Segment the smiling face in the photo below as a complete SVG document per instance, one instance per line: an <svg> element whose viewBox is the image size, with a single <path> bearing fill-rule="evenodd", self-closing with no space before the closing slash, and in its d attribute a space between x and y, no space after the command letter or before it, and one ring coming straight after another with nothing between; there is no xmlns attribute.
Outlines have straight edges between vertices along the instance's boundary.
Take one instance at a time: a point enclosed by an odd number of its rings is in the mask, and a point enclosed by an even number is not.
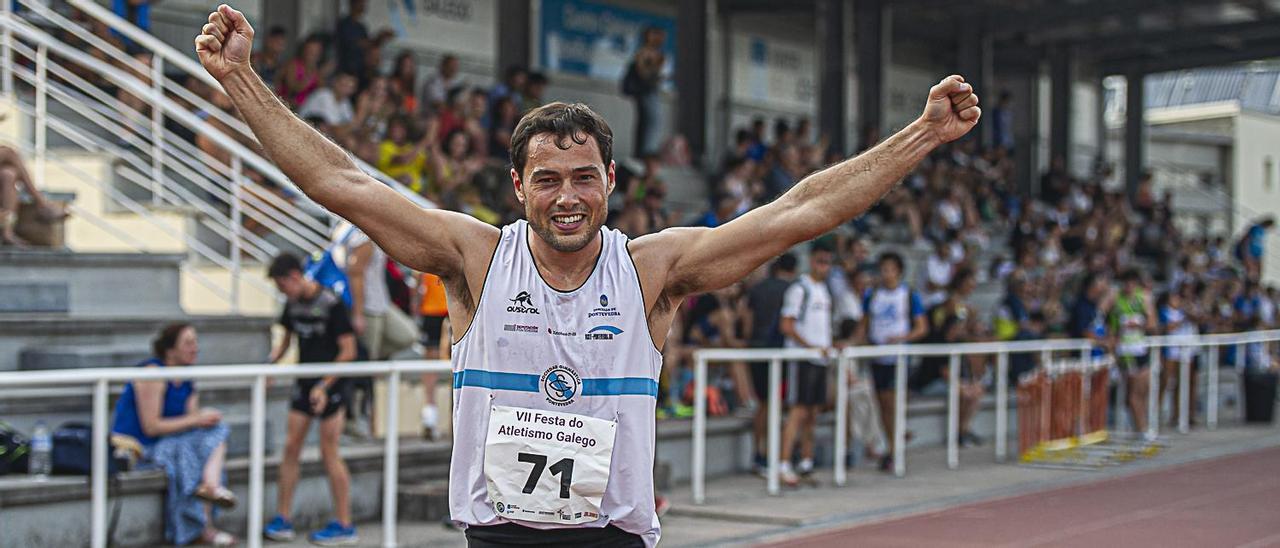
<svg viewBox="0 0 1280 548"><path fill-rule="evenodd" d="M527 160L523 174L511 171L517 197L524 206L526 217L533 231L555 250L562 252L574 252L582 249L590 243L606 220L608 198L614 187L615 173L613 161L605 166L596 140L584 137L559 139L553 133L541 133L529 138Z"/></svg>

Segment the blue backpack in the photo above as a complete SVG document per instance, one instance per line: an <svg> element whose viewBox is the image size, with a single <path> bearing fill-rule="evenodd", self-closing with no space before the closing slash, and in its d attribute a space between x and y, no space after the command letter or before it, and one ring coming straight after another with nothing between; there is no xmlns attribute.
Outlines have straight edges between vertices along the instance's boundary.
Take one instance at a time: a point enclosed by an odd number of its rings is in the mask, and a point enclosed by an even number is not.
<svg viewBox="0 0 1280 548"><path fill-rule="evenodd" d="M353 299L350 292L348 277L345 270L337 265L333 257L333 252L336 247L345 244L356 228L353 224L346 231L339 241L322 251L317 251L307 258L304 268L304 276L308 279L315 281L324 287L331 289L336 295L340 296L349 310L353 306Z"/></svg>

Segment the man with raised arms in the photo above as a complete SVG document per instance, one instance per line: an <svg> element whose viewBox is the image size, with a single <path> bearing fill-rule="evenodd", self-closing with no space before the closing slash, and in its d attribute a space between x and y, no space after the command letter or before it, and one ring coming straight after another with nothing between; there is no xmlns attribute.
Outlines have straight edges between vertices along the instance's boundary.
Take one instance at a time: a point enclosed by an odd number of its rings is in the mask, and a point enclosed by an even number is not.
<svg viewBox="0 0 1280 548"><path fill-rule="evenodd" d="M868 209L937 146L965 135L979 120L978 98L961 76L948 76L930 90L923 116L866 153L810 175L778 199L716 228L674 228L630 241L620 231L604 229L608 198L615 184L611 129L586 105L554 103L527 112L511 136L512 186L527 218L499 230L458 212L421 209L360 170L341 149L294 116L257 77L249 63L254 30L240 12L224 5L211 14L195 43L200 62L223 86L273 160L310 198L358 226L395 260L443 279L454 333L453 370L455 434L450 476L451 518L465 525L469 546L497 546L532 543L550 545L654 546L659 536L652 481L657 384L662 348L678 305L686 296L727 286L794 245L822 234Z"/></svg>

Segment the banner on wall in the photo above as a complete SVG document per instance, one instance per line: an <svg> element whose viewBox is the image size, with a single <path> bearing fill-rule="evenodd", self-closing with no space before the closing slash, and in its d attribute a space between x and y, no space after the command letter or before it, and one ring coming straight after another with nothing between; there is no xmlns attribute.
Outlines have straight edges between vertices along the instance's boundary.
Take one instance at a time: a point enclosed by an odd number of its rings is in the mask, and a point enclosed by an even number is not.
<svg viewBox="0 0 1280 548"><path fill-rule="evenodd" d="M365 22L371 33L375 33L384 28L390 28L395 34L397 44L410 49L449 52L460 56L490 61L496 57L496 0L373 0L368 3Z"/></svg>
<svg viewBox="0 0 1280 548"><path fill-rule="evenodd" d="M675 60L675 19L670 17L581 0L542 0L540 14L540 66L548 70L579 75L601 80L620 81L640 41L640 33L649 26L661 28L667 33L663 48L666 58L664 74L670 75Z"/></svg>
<svg viewBox="0 0 1280 548"><path fill-rule="evenodd" d="M812 48L801 44L752 34L735 34L732 40L732 90L734 98L780 109L804 113L812 112L816 106L816 64Z"/></svg>

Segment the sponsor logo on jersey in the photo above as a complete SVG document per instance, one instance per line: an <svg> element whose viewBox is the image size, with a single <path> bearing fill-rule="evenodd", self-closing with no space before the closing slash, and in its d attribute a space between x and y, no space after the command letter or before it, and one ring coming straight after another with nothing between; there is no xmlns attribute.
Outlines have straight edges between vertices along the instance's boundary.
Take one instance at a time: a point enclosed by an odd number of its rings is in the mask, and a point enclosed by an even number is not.
<svg viewBox="0 0 1280 548"><path fill-rule="evenodd" d="M540 314L539 310L533 304L531 295L526 291L520 291L514 298L509 299L513 304L507 307L507 311L512 313L529 314Z"/></svg>
<svg viewBox="0 0 1280 548"><path fill-rule="evenodd" d="M565 365L555 365L546 370L541 377L541 387L548 403L559 406L563 406L571 404L580 391L581 380L577 372Z"/></svg>
<svg viewBox="0 0 1280 548"><path fill-rule="evenodd" d="M527 333L538 333L539 329L537 326L517 324L504 324L504 331L508 332Z"/></svg>
<svg viewBox="0 0 1280 548"><path fill-rule="evenodd" d="M550 335L559 336L564 336L573 337L577 335L577 331L562 331L558 330L548 327L546 332Z"/></svg>
<svg viewBox="0 0 1280 548"><path fill-rule="evenodd" d="M602 317L614 317L622 315L617 311L616 307L609 307L610 300L606 294L601 294L599 298L599 306L594 308L588 315L589 318Z"/></svg>
<svg viewBox="0 0 1280 548"><path fill-rule="evenodd" d="M612 340L615 336L623 333L623 330L617 327L610 325L600 325L591 329L584 335L586 340Z"/></svg>

